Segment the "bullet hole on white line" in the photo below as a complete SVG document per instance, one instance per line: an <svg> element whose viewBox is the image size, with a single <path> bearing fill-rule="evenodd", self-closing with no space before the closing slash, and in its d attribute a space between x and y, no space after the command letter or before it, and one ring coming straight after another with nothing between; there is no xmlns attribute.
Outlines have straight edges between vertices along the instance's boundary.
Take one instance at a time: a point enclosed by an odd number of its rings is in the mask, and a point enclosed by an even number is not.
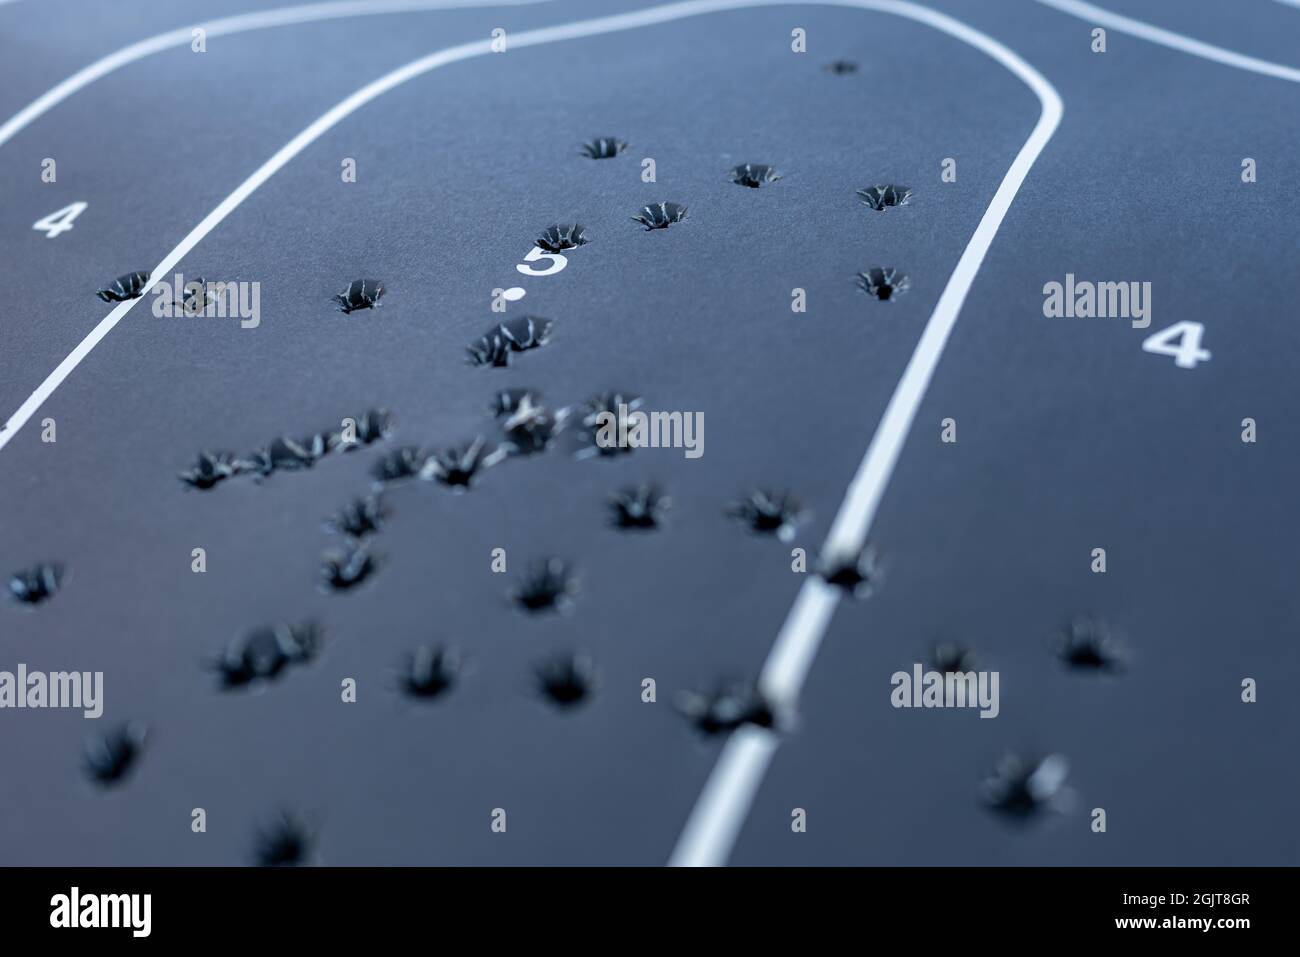
<svg viewBox="0 0 1300 957"><path fill-rule="evenodd" d="M1068 770L1068 762L1061 755L1049 755L1040 759L1008 752L998 764L991 775L982 782L980 790L984 800L991 808L1012 818L1023 820L1030 818L1059 802L1064 793L1064 783Z"/></svg>
<svg viewBox="0 0 1300 957"><path fill-rule="evenodd" d="M623 489L611 494L609 500L612 524L619 528L633 530L649 530L657 528L663 523L666 513L671 506L671 499L661 493L658 487L651 483L644 483L639 485Z"/></svg>
<svg viewBox="0 0 1300 957"><path fill-rule="evenodd" d="M733 183L750 188L758 188L781 179L780 175L774 167L764 164L753 164L747 163L731 169L730 174Z"/></svg>
<svg viewBox="0 0 1300 957"><path fill-rule="evenodd" d="M237 636L210 666L218 674L222 688L226 690L245 687L258 682L269 682L281 677L291 666L309 663L318 655L324 643L324 629L312 620L297 624L281 623L257 627Z"/></svg>
<svg viewBox="0 0 1300 957"><path fill-rule="evenodd" d="M534 454L544 451L564 429L571 413L568 408L552 410L534 401L532 396L526 394L520 398L513 411L505 419L502 425L506 441L503 447L508 454L518 456Z"/></svg>
<svg viewBox="0 0 1300 957"><path fill-rule="evenodd" d="M301 816L291 811L282 810L277 812L272 820L258 830L254 838L253 860L258 866L269 867L299 866L310 862L315 842L315 833Z"/></svg>
<svg viewBox="0 0 1300 957"><path fill-rule="evenodd" d="M753 532L764 535L772 535L784 542L791 541L804 514L802 506L790 493L756 488L740 501L731 504L726 511L729 516L746 524Z"/></svg>
<svg viewBox="0 0 1300 957"><path fill-rule="evenodd" d="M818 572L826 582L839 588L849 597L864 599L871 597L879 588L883 580L883 574L874 550L866 546L857 554L832 554L823 557Z"/></svg>
<svg viewBox="0 0 1300 957"><path fill-rule="evenodd" d="M442 696L451 690L458 680L462 669L461 659L457 651L434 645L418 647L407 656L400 673L399 686L403 694L409 698L426 701Z"/></svg>
<svg viewBox="0 0 1300 957"><path fill-rule="evenodd" d="M474 440L431 453L420 470L420 478L435 480L442 484L462 491L468 488L480 472L500 462L505 456L506 452L500 448L487 452L487 440L478 435Z"/></svg>
<svg viewBox="0 0 1300 957"><path fill-rule="evenodd" d="M632 218L643 225L647 231L657 229L665 229L671 225L682 221L687 215L687 207L674 202L661 202L656 204L646 205Z"/></svg>
<svg viewBox="0 0 1300 957"><path fill-rule="evenodd" d="M627 143L612 137L601 137L592 140L582 146L582 152L588 159L607 159L615 157L627 148Z"/></svg>
<svg viewBox="0 0 1300 957"><path fill-rule="evenodd" d="M106 302L122 302L140 297L149 278L149 273L144 271L136 271L121 276L116 279L105 288L96 292L97 297Z"/></svg>
<svg viewBox="0 0 1300 957"><path fill-rule="evenodd" d="M577 592L578 584L570 564L562 559L552 557L535 562L529 567L511 595L516 604L530 613L538 613L551 610L564 611L571 607L573 595Z"/></svg>
<svg viewBox="0 0 1300 957"><path fill-rule="evenodd" d="M859 69L858 63L849 60L839 59L826 64L825 69L829 72L835 75L847 75L856 73Z"/></svg>
<svg viewBox="0 0 1300 957"><path fill-rule="evenodd" d="M875 211L882 212L889 207L904 206L908 205L913 192L909 187L895 185L877 185L858 190L857 194L863 203Z"/></svg>
<svg viewBox="0 0 1300 957"><path fill-rule="evenodd" d="M753 683L724 683L709 692L684 691L678 697L678 709L701 733L708 735L728 734L746 724L777 731L785 722L778 717L777 709L767 696Z"/></svg>
<svg viewBox="0 0 1300 957"><path fill-rule="evenodd" d="M557 253L587 244L590 240L584 227L579 224L565 225L558 224L547 227L534 243L547 252Z"/></svg>
<svg viewBox="0 0 1300 957"><path fill-rule="evenodd" d="M12 573L8 580L8 593L13 600L28 606L36 606L48 601L61 589L67 578L66 566L60 562L41 562L29 568Z"/></svg>
<svg viewBox="0 0 1300 957"><path fill-rule="evenodd" d="M340 548L328 551L322 556L320 573L322 585L330 591L343 592L351 590L359 586L371 577L378 568L378 561L366 546L355 541Z"/></svg>
<svg viewBox="0 0 1300 957"><path fill-rule="evenodd" d="M896 299L910 288L910 278L893 267L873 267L863 272L858 273L856 277L857 284L868 296L881 301L891 301Z"/></svg>
<svg viewBox="0 0 1300 957"><path fill-rule="evenodd" d="M377 493L357 498L347 504L329 520L328 525L332 530L352 538L361 539L377 532L381 529L387 514L386 505Z"/></svg>
<svg viewBox="0 0 1300 957"><path fill-rule="evenodd" d="M630 443L603 443L597 440L603 428L608 428L607 423L613 422L616 434L623 434L628 422L629 414L641 406L642 400L638 395L617 390L609 390L592 397L584 404L583 415L580 422L582 429L579 437L584 447L577 453L581 457L595 455L610 457L628 453L634 450Z"/></svg>
<svg viewBox="0 0 1300 957"><path fill-rule="evenodd" d="M1103 621L1092 617L1080 616L1071 621L1068 627L1053 638L1053 646L1056 653L1070 668L1080 671L1105 672L1117 672L1123 669L1127 653L1122 645L1112 634L1108 625Z"/></svg>
<svg viewBox="0 0 1300 957"><path fill-rule="evenodd" d="M575 653L560 653L537 664L534 668L535 679L542 695L558 708L567 709L579 704L593 694L598 682L598 676L593 662L588 656Z"/></svg>
<svg viewBox="0 0 1300 957"><path fill-rule="evenodd" d="M331 300L340 305L340 311L347 314L364 309L372 309L380 305L380 300L385 292L385 287L382 282L372 279L359 279L351 282L343 293L333 296Z"/></svg>
<svg viewBox="0 0 1300 957"><path fill-rule="evenodd" d="M134 767L142 753L147 736L147 728L141 723L129 722L92 737L87 741L84 751L84 761L86 772L99 786L108 787L121 783Z"/></svg>
<svg viewBox="0 0 1300 957"><path fill-rule="evenodd" d="M553 325L551 320L534 316L525 316L495 326L467 348L470 365L478 366L505 367L509 365L511 354L529 351L547 344Z"/></svg>

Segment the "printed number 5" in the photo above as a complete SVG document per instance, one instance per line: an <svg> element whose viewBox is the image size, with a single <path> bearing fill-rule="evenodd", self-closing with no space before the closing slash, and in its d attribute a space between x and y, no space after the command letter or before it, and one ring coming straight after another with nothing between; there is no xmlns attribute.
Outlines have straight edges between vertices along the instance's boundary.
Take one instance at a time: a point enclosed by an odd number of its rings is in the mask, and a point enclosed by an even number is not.
<svg viewBox="0 0 1300 957"><path fill-rule="evenodd" d="M1211 353L1200 346L1204 328L1201 323L1189 321L1182 321L1151 335L1143 341L1142 349L1152 354L1172 356L1178 367L1192 369L1201 361L1208 361L1211 357Z"/></svg>
<svg viewBox="0 0 1300 957"><path fill-rule="evenodd" d="M546 252L539 247L533 247L524 258L526 262L517 264L516 268L521 273L528 276L546 276L555 274L563 270L567 265L567 258L563 255ZM551 264L545 268L539 269L527 264L536 262L543 259L550 260Z"/></svg>

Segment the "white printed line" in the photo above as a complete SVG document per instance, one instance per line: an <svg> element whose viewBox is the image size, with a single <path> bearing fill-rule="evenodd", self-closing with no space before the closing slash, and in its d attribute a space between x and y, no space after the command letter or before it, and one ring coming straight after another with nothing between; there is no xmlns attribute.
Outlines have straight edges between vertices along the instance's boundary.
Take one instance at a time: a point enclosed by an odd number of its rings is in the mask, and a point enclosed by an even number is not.
<svg viewBox="0 0 1300 957"><path fill-rule="evenodd" d="M191 46L193 29L202 28L208 38L262 29L334 19L446 9L528 5L550 1L548 0L393 0L343 0L279 8L256 13L237 15L194 24L149 37L109 54L72 75L39 97L0 126L0 146L58 104L92 83L125 66L166 49Z"/></svg>
<svg viewBox="0 0 1300 957"><path fill-rule="evenodd" d="M1181 34L1124 16L1080 0L1036 0L1040 3L1084 20L1204 59L1251 72L1293 82L1300 82L1300 69L1275 63L1246 55L1194 39Z"/></svg>
<svg viewBox="0 0 1300 957"><path fill-rule="evenodd" d="M1050 83L1021 57L997 41L951 17L911 3L848 3L843 4L892 13L925 23L988 54L1029 86L1041 104L1040 118L1008 170L961 257L925 327L847 491L823 549L828 554L855 553L864 546L877 509L932 376L968 292L1003 219L1031 167L1056 130L1064 110L1061 99ZM672 866L717 866L725 863L779 740L773 732L752 728L731 734L668 862ZM803 584L760 674L759 685L780 706L793 707L839 600L838 590L812 575Z"/></svg>

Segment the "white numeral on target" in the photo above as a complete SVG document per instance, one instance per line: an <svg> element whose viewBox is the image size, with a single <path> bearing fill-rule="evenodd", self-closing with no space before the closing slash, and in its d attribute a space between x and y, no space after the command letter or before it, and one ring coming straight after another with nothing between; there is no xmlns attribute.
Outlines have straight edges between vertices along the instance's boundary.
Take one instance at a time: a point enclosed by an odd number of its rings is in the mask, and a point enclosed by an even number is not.
<svg viewBox="0 0 1300 957"><path fill-rule="evenodd" d="M1200 347L1204 328L1201 323L1189 321L1181 321L1169 327L1151 335L1145 339L1142 346L1143 350L1153 354L1172 356L1179 368L1194 369L1199 362L1211 359L1211 352Z"/></svg>
<svg viewBox="0 0 1300 957"><path fill-rule="evenodd" d="M45 231L48 238L54 238L62 233L73 229L73 222L89 205L85 202L76 202L50 214L34 223L32 228L41 231Z"/></svg>
<svg viewBox="0 0 1300 957"><path fill-rule="evenodd" d="M563 270L567 266L568 260L564 255L546 252L539 247L533 247L524 258L524 263L517 264L516 268L522 274L530 276L546 276L555 274ZM538 269L528 264L536 262L543 259L550 260L551 264L543 269Z"/></svg>

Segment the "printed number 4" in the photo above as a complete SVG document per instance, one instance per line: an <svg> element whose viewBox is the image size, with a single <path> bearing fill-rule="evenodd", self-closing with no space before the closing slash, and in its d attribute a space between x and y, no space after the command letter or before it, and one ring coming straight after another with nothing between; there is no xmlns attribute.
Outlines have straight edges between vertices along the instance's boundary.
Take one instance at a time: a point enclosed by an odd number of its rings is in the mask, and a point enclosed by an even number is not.
<svg viewBox="0 0 1300 957"><path fill-rule="evenodd" d="M561 271L567 266L567 258L563 255L546 252L539 247L533 247L524 258L524 263L517 264L516 268L521 273L528 276L545 276L552 275ZM538 269L529 264L536 262L543 259L550 260L551 264L542 269Z"/></svg>
<svg viewBox="0 0 1300 957"><path fill-rule="evenodd" d="M73 222L89 205L85 202L75 202L37 221L32 228L46 232L47 238L54 238L62 233L73 229Z"/></svg>
<svg viewBox="0 0 1300 957"><path fill-rule="evenodd" d="M1152 354L1172 356L1179 368L1194 369L1199 362L1211 359L1211 352L1200 347L1204 328L1201 323L1189 321L1181 321L1169 327L1151 335L1143 341L1142 349Z"/></svg>

